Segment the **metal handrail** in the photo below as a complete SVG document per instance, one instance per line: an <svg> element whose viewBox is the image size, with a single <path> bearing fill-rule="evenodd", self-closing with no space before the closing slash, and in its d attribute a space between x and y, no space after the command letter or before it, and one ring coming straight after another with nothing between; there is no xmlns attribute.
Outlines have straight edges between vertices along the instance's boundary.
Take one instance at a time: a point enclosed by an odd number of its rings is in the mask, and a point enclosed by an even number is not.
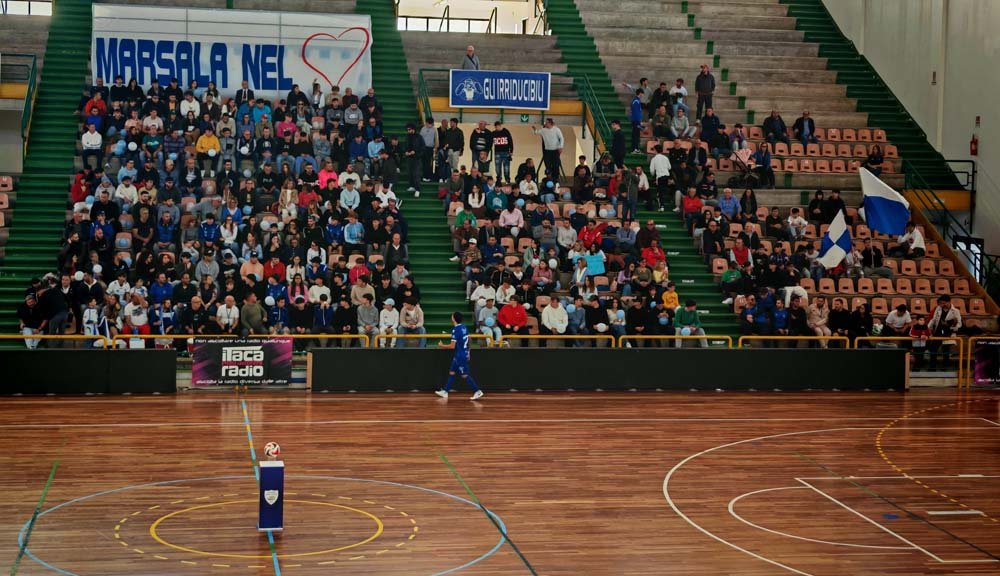
<svg viewBox="0 0 1000 576"><path fill-rule="evenodd" d="M420 108L422 122L426 123L428 118L432 118L432 113L429 95L424 75L425 70L429 71L432 69L423 69L423 68L418 71L418 82L417 86L418 94L418 104Z"/></svg>
<svg viewBox="0 0 1000 576"><path fill-rule="evenodd" d="M539 34L539 25L542 24L542 34L548 33L550 29L548 25L547 16L548 0L535 0L534 7L534 11L533 15L536 21L532 34Z"/></svg>
<svg viewBox="0 0 1000 576"><path fill-rule="evenodd" d="M26 69L24 76L18 75L15 81L27 83L22 113L21 128L22 144L22 156L26 155L32 114L37 87L37 58L36 54L16 53L4 53L3 57L6 62L2 68L13 69ZM9 59L28 59L27 63L10 63ZM0 76L0 80L6 80L6 78Z"/></svg>
<svg viewBox="0 0 1000 576"><path fill-rule="evenodd" d="M441 32L446 21L448 25L446 30L450 32L450 5L447 5L444 10L440 19L439 27L438 31Z"/></svg>
<svg viewBox="0 0 1000 576"><path fill-rule="evenodd" d="M487 25L486 32L488 34L499 30L498 8L494 7L491 12Z"/></svg>

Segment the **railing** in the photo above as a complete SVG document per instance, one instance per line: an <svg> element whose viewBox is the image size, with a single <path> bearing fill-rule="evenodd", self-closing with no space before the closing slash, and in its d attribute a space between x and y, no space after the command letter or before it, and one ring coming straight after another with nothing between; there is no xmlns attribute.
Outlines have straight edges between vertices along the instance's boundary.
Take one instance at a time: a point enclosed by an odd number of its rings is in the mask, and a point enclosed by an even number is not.
<svg viewBox="0 0 1000 576"><path fill-rule="evenodd" d="M800 342L817 342L820 346L829 347L829 343L837 343L837 347L844 349L850 348L850 341L848 337L838 335L824 336L776 336L754 335L745 335L738 338L737 348L751 347L753 342L759 342L766 347L770 344L776 344L786 342L792 342L796 348Z"/></svg>
<svg viewBox="0 0 1000 576"><path fill-rule="evenodd" d="M905 187L919 205L916 210L911 202L911 212L918 221L923 215L925 227L929 225L933 228L932 232L941 237L942 249L946 251L953 250L964 258L966 262L977 267L978 275L977 281L990 301L991 310L996 311L996 300L1000 298L1000 266L995 258L984 258L977 252L959 245L973 235L959 219L954 216L912 164L904 158L903 163L905 175Z"/></svg>
<svg viewBox="0 0 1000 576"><path fill-rule="evenodd" d="M536 340L544 342L549 341L553 342L568 341L593 342L595 347L617 348L617 342L614 336L610 334L578 335L571 335L565 334L561 335L529 334L511 334L509 335L501 335L497 345L503 347L510 347L512 343L527 342L530 347L531 341ZM601 345L606 342L606 346Z"/></svg>
<svg viewBox="0 0 1000 576"><path fill-rule="evenodd" d="M26 155L37 84L37 57L33 54L9 53L3 53L0 68L0 84L8 83L27 84L23 105L21 125L22 146L22 156Z"/></svg>
<svg viewBox="0 0 1000 576"><path fill-rule="evenodd" d="M397 29L402 30L433 31L431 26L433 22L438 22L437 32L442 32L491 33L499 32L499 13L496 7L490 12L489 18L463 17L451 17L450 12L450 5L446 6L441 16L399 15L399 1L394 4L394 9L397 20ZM473 30L473 22L485 23L482 31L478 28ZM422 22L424 26L411 26L411 21L418 23ZM453 31L452 22L456 22L456 27ZM464 30L457 25L464 23Z"/></svg>
<svg viewBox="0 0 1000 576"><path fill-rule="evenodd" d="M91 347L98 347L97 344L100 344L100 348L107 349L112 342L103 336L97 335L59 335L35 334L28 336L20 334L0 334L0 340L16 340L57 341L69 341L86 342L91 343Z"/></svg>
<svg viewBox="0 0 1000 576"><path fill-rule="evenodd" d="M533 15L535 19L535 26L532 33L536 35L541 34L548 34L550 30L548 23L547 16L548 0L535 0ZM539 32L539 26L541 26L541 32Z"/></svg>
<svg viewBox="0 0 1000 576"><path fill-rule="evenodd" d="M965 352L966 350L963 339L959 337L954 338L946 337L931 337L919 340L914 338L902 336L868 336L864 337L857 337L854 342L853 348L874 347L879 343L892 344L899 348L901 342L905 348L916 350L915 343L924 341L924 351L931 355L932 365L936 362L936 355L942 355L947 357L941 359L946 361L952 350L945 347L949 345L957 346L958 355L957 360L957 378L958 386L961 387L963 382L963 369L966 358ZM932 349L928 344L934 342L941 342Z"/></svg>
<svg viewBox="0 0 1000 576"><path fill-rule="evenodd" d="M435 339L446 342L450 341L451 337L451 333L429 333L419 334L412 333L408 334L395 334L391 335L381 334L374 335L374 348L382 347L384 343L389 344L390 342L394 344L397 339L404 343L397 347L409 347L406 342L412 340L422 340ZM492 337L479 333L469 333L469 337L472 342L484 341L486 348L493 347L494 343Z"/></svg>
<svg viewBox="0 0 1000 576"><path fill-rule="evenodd" d="M683 341L695 341L699 344L704 340L708 344L707 348L720 348L733 349L733 338L727 335L703 335L705 336L691 335L686 336L682 335L671 336L669 335L624 335L619 337L618 342L618 348L632 347L634 342L640 346L644 342L662 342L667 344L674 343L675 347L683 347L676 345L679 343L683 345Z"/></svg>
<svg viewBox="0 0 1000 576"><path fill-rule="evenodd" d="M228 334L118 334L112 338L115 349L128 349L132 340L152 341L161 340L165 341L188 340L195 338L214 339L227 339L238 338L240 335ZM289 338L293 340L328 342L339 342L358 343L365 348L371 346L371 338L365 334L248 334L246 338L262 339L273 338ZM319 348L327 345L320 344Z"/></svg>
<svg viewBox="0 0 1000 576"><path fill-rule="evenodd" d="M433 113L431 107L429 95L425 78L425 71L431 71L431 69L423 69L423 68L418 71L418 80L417 84L418 96L418 104L420 108L421 120L426 123L428 118L433 118ZM442 69L432 69L435 70L444 70Z"/></svg>

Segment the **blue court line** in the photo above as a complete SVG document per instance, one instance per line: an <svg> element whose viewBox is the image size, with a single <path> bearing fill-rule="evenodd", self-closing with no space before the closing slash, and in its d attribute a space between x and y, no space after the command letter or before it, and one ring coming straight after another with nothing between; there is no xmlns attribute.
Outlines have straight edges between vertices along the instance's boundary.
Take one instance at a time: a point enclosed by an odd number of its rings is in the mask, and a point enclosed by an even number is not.
<svg viewBox="0 0 1000 576"><path fill-rule="evenodd" d="M245 399L241 399L241 404L244 422L246 429L252 463L254 472L254 476L259 486L260 480L260 476L258 462L254 447L250 421L248 415L247 405ZM275 576L281 576L280 564L275 545L274 537L271 531L267 531L267 535L274 568Z"/></svg>
<svg viewBox="0 0 1000 576"><path fill-rule="evenodd" d="M39 518L68 506L91 499L135 489L182 484L190 482L213 481L242 480L250 477L241 475L232 475L171 480L119 487L79 497L54 506L40 513ZM478 509L479 505L465 498L444 492L419 486L388 481L348 477L313 475L291 475L287 478L295 478L357 482L411 489L445 497L471 506ZM457 567L434 573L430 576L445 576L465 569L485 560L501 549L506 542L502 534L495 545L488 551L476 558ZM81 576L73 572L55 566L38 557L26 545L25 553L31 560L48 569L64 576ZM499 523L503 533L507 531L505 524L499 516L490 510L486 510L489 515ZM18 545L25 545L25 533L28 526L28 521L22 527L18 536Z"/></svg>

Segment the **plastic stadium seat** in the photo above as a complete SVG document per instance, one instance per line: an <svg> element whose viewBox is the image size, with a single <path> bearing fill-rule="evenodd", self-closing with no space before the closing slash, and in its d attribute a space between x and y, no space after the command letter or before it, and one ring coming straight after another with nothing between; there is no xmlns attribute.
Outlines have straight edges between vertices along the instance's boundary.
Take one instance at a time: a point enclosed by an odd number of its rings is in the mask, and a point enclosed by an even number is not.
<svg viewBox="0 0 1000 576"><path fill-rule="evenodd" d="M876 281L876 289L877 293L881 294L890 295L894 295L896 292L893 282L893 280L886 278L878 278Z"/></svg>
<svg viewBox="0 0 1000 576"><path fill-rule="evenodd" d="M674 148L682 150L689 151L692 147L691 142L687 141L674 141Z"/></svg>
<svg viewBox="0 0 1000 576"><path fill-rule="evenodd" d="M851 303L851 310L857 309L861 305L866 305L868 302L866 298L861 296L857 296L852 298Z"/></svg>
<svg viewBox="0 0 1000 576"><path fill-rule="evenodd" d="M925 315L928 313L927 300L924 298L916 297L918 298L912 298L910 302L910 309L912 313L916 314Z"/></svg>
<svg viewBox="0 0 1000 576"><path fill-rule="evenodd" d="M831 172L836 173L846 173L846 165L844 160L833 160L831 164Z"/></svg>
<svg viewBox="0 0 1000 576"><path fill-rule="evenodd" d="M926 256L933 258L939 258L941 257L939 248L937 242L925 242L926 252Z"/></svg>
<svg viewBox="0 0 1000 576"><path fill-rule="evenodd" d="M836 150L836 145L829 143L824 143L821 147L821 155L825 157L834 157L837 155Z"/></svg>
<svg viewBox="0 0 1000 576"><path fill-rule="evenodd" d="M971 295L971 291L969 281L964 278L956 278L954 281L954 294L963 295Z"/></svg>
<svg viewBox="0 0 1000 576"><path fill-rule="evenodd" d="M727 269L727 261L723 258L714 258L712 261L712 274L720 274L724 273Z"/></svg>
<svg viewBox="0 0 1000 576"><path fill-rule="evenodd" d="M507 255L504 257L504 261L507 266L512 266L520 262L520 256L516 255Z"/></svg>
<svg viewBox="0 0 1000 576"><path fill-rule="evenodd" d="M952 277L957 276L957 274L954 267L954 263L950 260L942 260L939 267L938 274L941 276Z"/></svg>
<svg viewBox="0 0 1000 576"><path fill-rule="evenodd" d="M9 192L13 190L13 180L11 176L7 175L2 175L4 176L0 176L0 192Z"/></svg>
<svg viewBox="0 0 1000 576"><path fill-rule="evenodd" d="M729 227L729 237L737 237L743 230L742 224L738 223L731 223ZM527 238L530 244L532 238Z"/></svg>
<svg viewBox="0 0 1000 576"><path fill-rule="evenodd" d="M543 310L545 306L549 305L551 300L549 296L540 295L536 297L534 304L535 310Z"/></svg>
<svg viewBox="0 0 1000 576"><path fill-rule="evenodd" d="M461 202L451 202L449 205L448 215L453 216L457 214L458 208L464 208L464 204Z"/></svg>
<svg viewBox="0 0 1000 576"><path fill-rule="evenodd" d="M820 140L825 140L826 138L826 129L824 128L817 128L816 131L816 138Z"/></svg>
<svg viewBox="0 0 1000 576"><path fill-rule="evenodd" d="M875 129L873 132L873 140L876 142L887 142L887 139L885 130L879 129Z"/></svg>
<svg viewBox="0 0 1000 576"><path fill-rule="evenodd" d="M866 128L861 128L863 129L858 129L857 133L857 137L858 141L865 142L872 142L872 134L871 130Z"/></svg>
<svg viewBox="0 0 1000 576"><path fill-rule="evenodd" d="M844 141L850 142L857 141L857 134L855 129L851 128L845 128L842 133L842 137Z"/></svg>
<svg viewBox="0 0 1000 576"><path fill-rule="evenodd" d="M812 157L816 157L821 155L821 149L819 144L810 143L806 147L806 155Z"/></svg>
<svg viewBox="0 0 1000 576"><path fill-rule="evenodd" d="M7 193L0 192L0 209L6 209L10 207L9 202L9 197Z"/></svg>
<svg viewBox="0 0 1000 576"><path fill-rule="evenodd" d="M898 149L895 145L886 144L883 151L885 158L899 158Z"/></svg>
<svg viewBox="0 0 1000 576"><path fill-rule="evenodd" d="M660 142L661 146L664 151L671 150L675 148L675 141L665 140Z"/></svg>
<svg viewBox="0 0 1000 576"><path fill-rule="evenodd" d="M764 140L764 134L762 128L757 126L752 126L749 130L749 138L756 140Z"/></svg>
<svg viewBox="0 0 1000 576"><path fill-rule="evenodd" d="M871 278L862 277L857 280L857 292L861 294L871 295L876 294L875 283Z"/></svg>
<svg viewBox="0 0 1000 576"><path fill-rule="evenodd" d="M816 292L816 286L814 280L811 278L801 278L799 282L799 286L806 290L810 294Z"/></svg>
<svg viewBox="0 0 1000 576"><path fill-rule="evenodd" d="M762 221L766 219L769 213L769 208L765 206L759 206L757 210L756 215L758 219Z"/></svg>
<svg viewBox="0 0 1000 576"><path fill-rule="evenodd" d="M848 168L848 172L852 173L856 173L858 169L861 165L861 161L857 160L851 160L849 163Z"/></svg>
<svg viewBox="0 0 1000 576"><path fill-rule="evenodd" d="M934 280L933 292L938 295L951 294L952 290L948 279L938 278Z"/></svg>
<svg viewBox="0 0 1000 576"><path fill-rule="evenodd" d="M798 161L794 159L785 158L784 163L784 171L791 172L798 172L799 168Z"/></svg>
<svg viewBox="0 0 1000 576"><path fill-rule="evenodd" d="M933 260L927 259L922 259L919 264L919 270L921 276L936 276L937 273L935 264Z"/></svg>
<svg viewBox="0 0 1000 576"><path fill-rule="evenodd" d="M826 130L826 139L832 141L842 141L841 133L840 129L836 128L830 128Z"/></svg>
<svg viewBox="0 0 1000 576"><path fill-rule="evenodd" d="M514 239L510 237L503 237L500 239L500 243L503 248L505 253L514 251Z"/></svg>
<svg viewBox="0 0 1000 576"><path fill-rule="evenodd" d="M605 292L610 288L610 280L607 275L601 276L594 276L594 281L595 287L599 289L603 287Z"/></svg>
<svg viewBox="0 0 1000 576"><path fill-rule="evenodd" d="M891 299L890 304L891 308L894 309L898 308L898 306L903 305L909 306L909 303L906 298L898 297Z"/></svg>
<svg viewBox="0 0 1000 576"><path fill-rule="evenodd" d="M724 158L720 158L719 161L719 171L728 172L733 171L733 165L732 161Z"/></svg>
<svg viewBox="0 0 1000 576"><path fill-rule="evenodd" d="M380 254L371 254L368 258L368 262L371 264L375 264L378 262L383 261L384 257Z"/></svg>
<svg viewBox="0 0 1000 576"><path fill-rule="evenodd" d="M915 261L911 260L903 260L900 266L901 266L900 270L903 275L910 276L916 276L919 274L917 265Z"/></svg>
<svg viewBox="0 0 1000 576"><path fill-rule="evenodd" d="M901 295L910 295L914 294L912 282L909 278L896 278L895 284L896 292Z"/></svg>
<svg viewBox="0 0 1000 576"><path fill-rule="evenodd" d="M811 223L807 225L805 231L805 237L814 239L818 237L817 232L816 226Z"/></svg>
<svg viewBox="0 0 1000 576"><path fill-rule="evenodd" d="M802 172L814 172L814 162L810 159L802 159L799 164L799 170Z"/></svg>
<svg viewBox="0 0 1000 576"><path fill-rule="evenodd" d="M930 279L924 278L919 278L914 281L914 290L916 294L928 296L934 294L932 287Z"/></svg>
<svg viewBox="0 0 1000 576"><path fill-rule="evenodd" d="M868 152L867 147L863 144L855 144L852 149L852 153L854 157L862 158L866 158L868 156Z"/></svg>
<svg viewBox="0 0 1000 576"><path fill-rule="evenodd" d="M660 143L656 140L648 140L646 144L646 153L649 154L655 154L655 146Z"/></svg>
<svg viewBox="0 0 1000 576"><path fill-rule="evenodd" d="M892 259L887 259L884 261L884 265L891 270L894 276L899 274L899 267L896 260Z"/></svg>
<svg viewBox="0 0 1000 576"><path fill-rule="evenodd" d="M973 298L969 300L969 314L977 316L984 316L988 314L984 300L980 298Z"/></svg>
<svg viewBox="0 0 1000 576"><path fill-rule="evenodd" d="M528 316L527 319L526 326L528 334L533 335L539 334L539 323L538 319L533 316Z"/></svg>
<svg viewBox="0 0 1000 576"><path fill-rule="evenodd" d="M797 142L793 142L790 147L790 156L805 156L805 148L802 144Z"/></svg>
<svg viewBox="0 0 1000 576"><path fill-rule="evenodd" d="M850 144L837 144L836 147L836 156L843 158L850 158L852 155L852 150Z"/></svg>
<svg viewBox="0 0 1000 576"><path fill-rule="evenodd" d="M755 152L757 149L757 143L752 141L747 141L747 146L750 151Z"/></svg>
<svg viewBox="0 0 1000 576"><path fill-rule="evenodd" d="M829 278L821 278L818 285L818 292L821 294L833 295L837 294L836 286L833 279Z"/></svg>
<svg viewBox="0 0 1000 576"><path fill-rule="evenodd" d="M837 289L839 293L844 294L852 294L856 293L856 292L853 280L850 278L842 277L837 280Z"/></svg>
<svg viewBox="0 0 1000 576"><path fill-rule="evenodd" d="M885 298L873 298L871 301L871 311L873 315L882 316L887 315L889 312L887 301Z"/></svg>
<svg viewBox="0 0 1000 576"><path fill-rule="evenodd" d="M857 224L855 228L854 234L857 239L863 239L871 237L871 231L866 225L862 224Z"/></svg>
<svg viewBox="0 0 1000 576"><path fill-rule="evenodd" d="M767 239L761 239L761 250L764 254L769 256L773 252L771 240Z"/></svg>
<svg viewBox="0 0 1000 576"><path fill-rule="evenodd" d="M125 232L120 233L116 234L114 242L114 249L118 251L127 251L131 250L132 246L132 234Z"/></svg>
<svg viewBox="0 0 1000 576"><path fill-rule="evenodd" d="M968 312L965 299L961 298L952 298L952 306L963 316L968 315Z"/></svg>
<svg viewBox="0 0 1000 576"><path fill-rule="evenodd" d="M5 219L5 213L1 211L0 212L0 228L4 228L6 224Z"/></svg>
<svg viewBox="0 0 1000 576"><path fill-rule="evenodd" d="M782 167L781 160L777 158L772 157L771 164L772 169L775 171L781 171Z"/></svg>
<svg viewBox="0 0 1000 576"><path fill-rule="evenodd" d="M775 142L773 151L775 156L785 156L789 155L789 149L788 145L783 142Z"/></svg>
<svg viewBox="0 0 1000 576"><path fill-rule="evenodd" d="M717 164L716 160L712 157L709 157L707 160L706 165L709 169L713 171L717 169Z"/></svg>

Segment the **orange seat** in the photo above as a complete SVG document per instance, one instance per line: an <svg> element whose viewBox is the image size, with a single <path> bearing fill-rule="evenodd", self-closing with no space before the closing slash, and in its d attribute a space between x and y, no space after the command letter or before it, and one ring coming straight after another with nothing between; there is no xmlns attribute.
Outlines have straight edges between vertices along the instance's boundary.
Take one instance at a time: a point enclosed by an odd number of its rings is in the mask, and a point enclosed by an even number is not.
<svg viewBox="0 0 1000 576"><path fill-rule="evenodd" d="M954 263L950 260L942 260L939 267L938 274L942 276L953 277L958 275L954 267Z"/></svg>
<svg viewBox="0 0 1000 576"><path fill-rule="evenodd" d="M818 140L825 140L826 138L826 129L824 128L817 128L816 131L815 135Z"/></svg>
<svg viewBox="0 0 1000 576"><path fill-rule="evenodd" d="M799 282L799 286L806 290L809 293L816 293L816 286L814 280L811 278L801 278Z"/></svg>
<svg viewBox="0 0 1000 576"><path fill-rule="evenodd" d="M857 309L860 305L867 305L867 299L861 296L857 296L852 298L851 303L851 310Z"/></svg>
<svg viewBox="0 0 1000 576"><path fill-rule="evenodd" d="M939 248L937 242L925 242L926 252L926 256L933 258L939 258L941 257Z"/></svg>
<svg viewBox="0 0 1000 576"><path fill-rule="evenodd" d="M843 143L837 145L837 151L836 156L844 158L850 158L852 155L852 150L850 144Z"/></svg>
<svg viewBox="0 0 1000 576"><path fill-rule="evenodd" d="M903 275L910 276L918 276L918 270L916 262L912 260L903 260L901 263L901 268L900 270Z"/></svg>
<svg viewBox="0 0 1000 576"><path fill-rule="evenodd" d="M914 314L925 315L928 313L927 300L924 298L919 297L911 299L910 304L910 309Z"/></svg>
<svg viewBox="0 0 1000 576"><path fill-rule="evenodd" d="M727 261L723 258L714 258L712 261L712 274L720 274L724 273L727 269Z"/></svg>
<svg viewBox="0 0 1000 576"><path fill-rule="evenodd" d="M771 166L774 171L781 171L782 167L781 160L777 158L773 157L772 156L771 162Z"/></svg>
<svg viewBox="0 0 1000 576"><path fill-rule="evenodd" d="M895 145L888 144L884 146L884 151L883 151L885 158L899 158L898 149Z"/></svg>
<svg viewBox="0 0 1000 576"><path fill-rule="evenodd" d="M854 157L866 158L868 155L868 150L864 144L855 144L852 150Z"/></svg>
<svg viewBox="0 0 1000 576"><path fill-rule="evenodd" d="M836 157L836 146L831 143L823 143L821 147L822 153L821 155L825 157Z"/></svg>
<svg viewBox="0 0 1000 576"><path fill-rule="evenodd" d="M805 237L814 239L818 237L816 228L815 224L810 223L806 225L805 233Z"/></svg>
<svg viewBox="0 0 1000 576"><path fill-rule="evenodd" d="M818 292L821 294L833 295L837 294L836 286L833 279L829 278L821 278L818 285Z"/></svg>
<svg viewBox="0 0 1000 576"><path fill-rule="evenodd" d="M773 150L775 156L785 156L789 155L789 149L788 145L783 142L775 142Z"/></svg>
<svg viewBox="0 0 1000 576"><path fill-rule="evenodd" d="M383 261L384 257L380 254L371 254L368 258L368 262L371 264L375 264L380 261Z"/></svg>
<svg viewBox="0 0 1000 576"><path fill-rule="evenodd" d="M769 213L769 208L765 206L759 206L756 212L758 219L762 221L766 219Z"/></svg>
<svg viewBox="0 0 1000 576"><path fill-rule="evenodd" d="M871 236L871 231L866 225L862 224L858 224L855 228L855 237L862 240Z"/></svg>
<svg viewBox="0 0 1000 576"><path fill-rule="evenodd" d="M938 278L934 280L934 293L938 295L951 294L952 292L948 279Z"/></svg>
<svg viewBox="0 0 1000 576"><path fill-rule="evenodd" d="M921 259L919 266L920 275L925 276L936 276L936 269L934 261L929 259Z"/></svg>
<svg viewBox="0 0 1000 576"><path fill-rule="evenodd" d="M805 149L802 144L797 142L793 142L790 147L790 155L795 156L805 156Z"/></svg>
<svg viewBox="0 0 1000 576"><path fill-rule="evenodd" d="M536 297L534 305L536 310L542 310L549 305L551 300L549 296L540 295Z"/></svg>
<svg viewBox="0 0 1000 576"><path fill-rule="evenodd" d="M887 259L883 261L885 266L890 269L894 276L899 274L899 267L896 260L892 259Z"/></svg>
<svg viewBox="0 0 1000 576"><path fill-rule="evenodd" d="M9 192L13 190L13 178L9 175L0 176L0 192Z"/></svg>
<svg viewBox="0 0 1000 576"><path fill-rule="evenodd" d="M811 143L806 146L806 156L816 157L821 155L820 145Z"/></svg>
<svg viewBox="0 0 1000 576"><path fill-rule="evenodd" d="M857 280L857 292L861 294L872 295L876 293L875 284L871 278L862 277Z"/></svg>
<svg viewBox="0 0 1000 576"><path fill-rule="evenodd" d="M817 159L815 162L815 171L818 173L830 173L831 171L830 161L825 159Z"/></svg>
<svg viewBox="0 0 1000 576"><path fill-rule="evenodd" d="M879 129L875 129L873 132L873 140L876 142L887 142L887 139L885 130Z"/></svg>
<svg viewBox="0 0 1000 576"><path fill-rule="evenodd" d="M961 298L952 298L951 303L954 308L963 316L967 316L968 312L965 299Z"/></svg>
<svg viewBox="0 0 1000 576"><path fill-rule="evenodd" d="M724 158L720 158L718 162L719 166L719 171L724 171L726 172L733 171L733 164L731 160Z"/></svg>
<svg viewBox="0 0 1000 576"><path fill-rule="evenodd" d="M889 312L887 301L885 298L873 298L871 301L871 312L873 315L882 316L887 315Z"/></svg>
<svg viewBox="0 0 1000 576"><path fill-rule="evenodd" d="M858 141L865 142L872 142L872 134L871 130L866 128L861 128L863 129L858 129L857 133L857 137Z"/></svg>
<svg viewBox="0 0 1000 576"><path fill-rule="evenodd" d="M842 137L844 141L850 142L857 141L857 134L855 129L851 128L845 128L842 132Z"/></svg>
<svg viewBox="0 0 1000 576"><path fill-rule="evenodd" d="M10 207L9 202L9 197L7 193L0 193L0 209L6 209Z"/></svg>
<svg viewBox="0 0 1000 576"><path fill-rule="evenodd" d="M510 237L502 237L500 243L503 248L505 253L514 251L514 239Z"/></svg>
<svg viewBox="0 0 1000 576"><path fill-rule="evenodd" d="M831 164L831 172L836 173L846 173L846 163L842 160L833 160Z"/></svg>
<svg viewBox="0 0 1000 576"><path fill-rule="evenodd" d="M711 170L717 170L717 163L714 157L708 157L706 164L707 167Z"/></svg>
<svg viewBox="0 0 1000 576"><path fill-rule="evenodd" d="M802 172L814 172L814 165L812 159L802 159L799 163L799 170Z"/></svg>
<svg viewBox="0 0 1000 576"><path fill-rule="evenodd" d="M764 134L762 128L757 126L752 126L749 130L749 138L756 140L764 140Z"/></svg>
<svg viewBox="0 0 1000 576"><path fill-rule="evenodd" d="M914 281L914 290L916 294L923 295L933 295L932 285L930 279L924 278L919 278Z"/></svg>
<svg viewBox="0 0 1000 576"><path fill-rule="evenodd" d="M655 154L655 147L660 143L656 140L648 140L646 144L646 154Z"/></svg>
<svg viewBox="0 0 1000 576"><path fill-rule="evenodd" d="M882 278L878 278L876 281L876 289L877 293L881 294L890 295L894 295L896 292L892 279Z"/></svg>
<svg viewBox="0 0 1000 576"><path fill-rule="evenodd" d="M784 171L791 172L799 172L799 166L798 161L794 159L786 158L784 161Z"/></svg>
<svg viewBox="0 0 1000 576"><path fill-rule="evenodd" d="M890 304L892 309L896 309L901 305L908 305L908 302L906 298L897 297L892 299Z"/></svg>
<svg viewBox="0 0 1000 576"><path fill-rule="evenodd" d="M0 212L0 228L4 228L6 224L5 219L5 213L1 211Z"/></svg>
<svg viewBox="0 0 1000 576"><path fill-rule="evenodd" d="M961 295L971 295L971 291L969 281L964 278L958 278L954 280L954 293Z"/></svg>
<svg viewBox="0 0 1000 576"><path fill-rule="evenodd" d="M840 277L837 282L837 288L839 293L844 294L852 294L856 293L856 292L853 280L850 278L844 277Z"/></svg>
<svg viewBox="0 0 1000 576"><path fill-rule="evenodd" d="M901 295L910 295L914 294L914 292L911 280L908 278L897 278L895 284L896 292Z"/></svg>
<svg viewBox="0 0 1000 576"><path fill-rule="evenodd" d="M857 160L851 160L849 163L848 168L848 172L853 173L857 172L858 169L861 165L861 161Z"/></svg>
<svg viewBox="0 0 1000 576"><path fill-rule="evenodd" d="M988 314L984 300L980 298L972 298L969 302L969 314L977 316L984 316Z"/></svg>
<svg viewBox="0 0 1000 576"><path fill-rule="evenodd" d="M836 128L830 128L826 130L826 139L832 141L842 141L841 133L840 129Z"/></svg>

